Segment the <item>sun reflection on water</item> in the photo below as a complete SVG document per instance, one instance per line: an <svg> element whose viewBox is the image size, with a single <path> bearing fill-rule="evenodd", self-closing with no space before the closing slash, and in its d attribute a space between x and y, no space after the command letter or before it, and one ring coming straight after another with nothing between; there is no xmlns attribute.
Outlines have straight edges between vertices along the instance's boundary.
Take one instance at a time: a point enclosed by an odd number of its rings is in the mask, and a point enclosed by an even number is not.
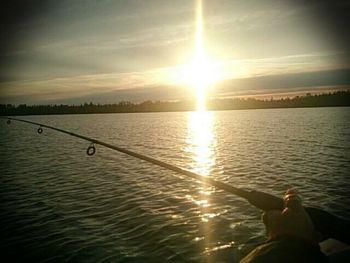
<svg viewBox="0 0 350 263"><path fill-rule="evenodd" d="M187 151L191 153L193 158L193 162L191 165L191 169L195 172L205 176L209 176L212 168L215 164L215 157L214 153L215 139L213 132L213 112L203 111L196 111L188 113L188 126Z"/></svg>
<svg viewBox="0 0 350 263"><path fill-rule="evenodd" d="M195 172L205 177L209 177L215 164L215 148L216 140L213 127L214 113L212 112L198 110L198 111L188 113L188 125L187 146L186 151L192 156L192 161L190 164L190 169ZM220 214L213 213L210 201L211 195L214 191L214 188L206 185L200 185L198 188L198 192L191 195L187 195L186 198L192 201L198 207L200 220L204 231L204 236L196 237L196 240L203 240L204 244L204 250L211 246L210 221Z"/></svg>

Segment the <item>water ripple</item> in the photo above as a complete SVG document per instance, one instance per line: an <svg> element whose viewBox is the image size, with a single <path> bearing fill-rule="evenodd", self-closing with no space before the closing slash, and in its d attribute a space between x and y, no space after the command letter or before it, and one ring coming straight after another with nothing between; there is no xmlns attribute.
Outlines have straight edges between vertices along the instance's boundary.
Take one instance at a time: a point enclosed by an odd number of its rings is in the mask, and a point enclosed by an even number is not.
<svg viewBox="0 0 350 263"><path fill-rule="evenodd" d="M214 188L201 185L196 182L128 156L97 146L97 154L93 157L86 156L85 151L88 143L47 130L39 137L34 128L17 122L10 125L0 122L0 146L1 224L2 246L5 250L5 255L17 262L185 262L237 262L251 246L264 239L264 230L260 220L260 212L241 199ZM208 166L212 177L235 186L261 190L280 195L290 186L298 188L306 204L320 207L344 217L350 217L349 175L350 167L350 113L349 108L258 110L217 112L213 113L212 131L215 136L209 157L215 157L215 165ZM190 170L195 170L194 149L198 145L189 139L188 113L153 113L141 114L72 115L58 116L29 116L25 118L52 125L90 136L155 157Z"/></svg>

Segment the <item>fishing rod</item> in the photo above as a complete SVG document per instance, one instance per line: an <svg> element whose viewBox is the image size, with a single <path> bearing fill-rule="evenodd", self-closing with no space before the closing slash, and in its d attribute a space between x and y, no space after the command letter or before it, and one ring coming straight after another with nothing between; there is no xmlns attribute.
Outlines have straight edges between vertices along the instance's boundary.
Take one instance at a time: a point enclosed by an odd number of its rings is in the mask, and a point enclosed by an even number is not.
<svg viewBox="0 0 350 263"><path fill-rule="evenodd" d="M264 211L275 210L282 210L284 207L282 199L273 195L264 192L253 190L248 190L235 187L219 181L184 169L176 166L142 154L92 138L75 133L51 126L27 120L8 117L0 117L3 119L7 119L7 124L11 124L11 121L16 121L38 126L37 133L42 134L44 128L50 129L90 142L90 144L85 152L90 157L96 153L96 149L95 145L100 145L108 148L134 157L173 171L180 174L225 191L243 198L256 207ZM316 229L323 235L323 239L331 237L343 242L350 244L350 222L320 209L311 207L305 207L305 208L313 222Z"/></svg>

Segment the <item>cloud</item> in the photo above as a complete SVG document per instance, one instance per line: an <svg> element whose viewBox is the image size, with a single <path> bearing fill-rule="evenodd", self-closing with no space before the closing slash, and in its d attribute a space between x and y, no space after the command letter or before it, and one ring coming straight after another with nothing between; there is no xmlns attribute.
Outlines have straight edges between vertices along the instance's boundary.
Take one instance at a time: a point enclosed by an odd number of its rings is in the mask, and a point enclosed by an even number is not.
<svg viewBox="0 0 350 263"><path fill-rule="evenodd" d="M131 95L136 92L137 89L145 90L156 86L171 86L172 84L165 81L167 73L168 75L174 68L157 68L152 70L121 73L82 75L40 79L11 81L0 83L1 101L14 101L16 97L27 97L27 101L36 102L52 100L70 100L71 98L82 97L105 94L110 92L119 91L125 92L127 90ZM152 94L151 89L149 94Z"/></svg>
<svg viewBox="0 0 350 263"><path fill-rule="evenodd" d="M183 86L167 84L158 78L159 71L151 71L147 72L139 72L111 75L102 75L78 76L74 78L67 78L48 80L43 80L40 82L35 82L35 90L33 87L33 82L28 81L12 83L13 87L6 92L1 92L0 103L27 103L31 104L36 103L83 103L89 101L97 103L112 103L124 100L138 101L151 100L176 100L191 99L193 95L191 90ZM283 74L267 75L227 80L217 84L210 89L210 97L222 97L282 94L293 94L304 92L340 89L349 89L350 85L350 69L339 69L337 70L329 70Z"/></svg>
<svg viewBox="0 0 350 263"><path fill-rule="evenodd" d="M226 81L217 86L213 92L213 96L222 97L255 95L278 94L285 94L315 91L337 89L350 89L350 69L340 69L338 70L331 70L307 72L261 76L231 80Z"/></svg>
<svg viewBox="0 0 350 263"><path fill-rule="evenodd" d="M12 101L25 101L25 95L28 101L68 100L101 94L116 93L122 90L125 98L129 90L131 99L137 92L149 98L145 91L149 88L150 93L160 98L161 92L154 93L155 87L172 87L178 85L175 77L163 77L171 74L184 63L189 63L193 53L194 23L194 2L185 0L168 1L164 0L140 1L45 1L45 5L40 5L41 1L37 0L19 1L15 0L3 12L7 14L2 25L6 29L4 35L9 42L0 46L0 94L3 100ZM245 1L220 0L216 1L205 1L205 30L207 55L217 61L222 70L222 77L226 79L254 78L259 76L291 74L314 71L326 71L349 67L349 51L335 43L338 38L328 38L326 34L335 24L339 27L336 31L345 33L347 21L344 15L349 6L346 1L336 1L332 4L325 0L304 2L292 1L259 0ZM292 84L285 89L296 88ZM339 12L339 18L333 14ZM142 88L142 92L135 91Z"/></svg>

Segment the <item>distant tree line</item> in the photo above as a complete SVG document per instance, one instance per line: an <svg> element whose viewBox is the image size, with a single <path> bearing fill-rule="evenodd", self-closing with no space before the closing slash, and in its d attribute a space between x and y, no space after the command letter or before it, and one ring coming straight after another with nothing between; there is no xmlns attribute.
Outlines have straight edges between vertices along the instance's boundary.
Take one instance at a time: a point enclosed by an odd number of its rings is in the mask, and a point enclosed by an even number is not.
<svg viewBox="0 0 350 263"><path fill-rule="evenodd" d="M275 99L272 97L269 99L241 98L228 99L212 100L208 102L207 108L211 110L222 110L245 109L253 109L276 108L290 108L313 107L331 107L346 106L350 106L350 90L345 91L339 91L331 93L313 94L308 93L304 96L296 96L292 98L287 97L287 98Z"/></svg>
<svg viewBox="0 0 350 263"><path fill-rule="evenodd" d="M56 105L32 105L20 104L16 106L11 104L0 104L0 115L4 116L23 115L37 115L70 114L80 114L103 113L122 113L145 112L153 112L176 111L188 111L196 109L191 101L178 101L174 102L164 101L147 101L140 103L134 103L127 101L120 101L122 102L111 104L95 104L91 102L78 105L66 105L62 104Z"/></svg>
<svg viewBox="0 0 350 263"><path fill-rule="evenodd" d="M195 101L147 101L140 103L134 103L127 101L120 101L122 102L111 104L95 104L91 102L78 105L31 105L21 104L16 106L11 104L0 104L0 115L4 116L23 115L37 115L60 114L78 114L101 113L121 113L144 112L186 111L191 111L196 109ZM309 107L323 107L350 106L350 90L346 91L339 91L331 93L327 93L312 95L309 93L304 96L297 96L292 98L270 99L241 98L219 99L212 99L207 102L207 110L223 110L246 109L284 108Z"/></svg>

